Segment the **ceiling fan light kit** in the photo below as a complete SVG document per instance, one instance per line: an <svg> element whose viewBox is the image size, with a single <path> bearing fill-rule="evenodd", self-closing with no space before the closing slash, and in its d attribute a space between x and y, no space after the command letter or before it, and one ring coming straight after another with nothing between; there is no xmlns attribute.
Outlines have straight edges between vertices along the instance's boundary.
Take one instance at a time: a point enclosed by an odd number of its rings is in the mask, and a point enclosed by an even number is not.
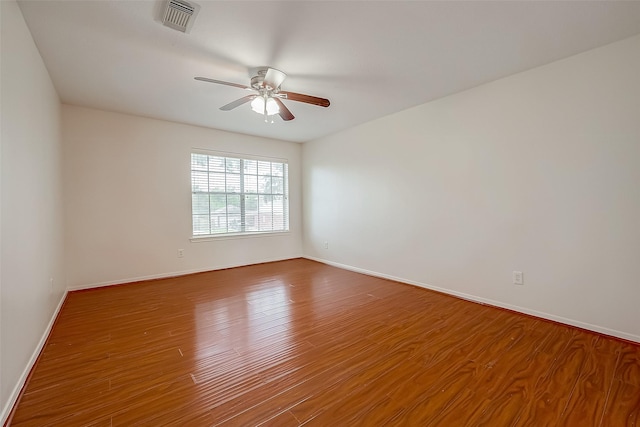
<svg viewBox="0 0 640 427"><path fill-rule="evenodd" d="M247 102L251 101L251 109L255 112L264 116L266 122L268 122L268 116L272 116L277 114L285 121L289 121L295 118L291 112L281 100L288 100L306 103L327 108L331 102L327 99L291 92L281 91L281 85L286 77L285 73L279 70L272 68L266 67L257 70L256 75L251 78L249 86L202 77L195 77L196 80L235 87L255 92L255 94L246 96L223 106L219 108L224 111L229 111Z"/></svg>
<svg viewBox="0 0 640 427"><path fill-rule="evenodd" d="M264 115L264 119L265 123L275 123L272 118L270 122L268 117L279 113L280 111L279 105L277 103L274 99L266 96L256 96L251 103L251 107L253 111L259 114Z"/></svg>
<svg viewBox="0 0 640 427"><path fill-rule="evenodd" d="M279 113L279 106L273 98L267 97L266 100L262 97L256 97L251 103L252 110L259 114L265 114L269 116L274 115Z"/></svg>

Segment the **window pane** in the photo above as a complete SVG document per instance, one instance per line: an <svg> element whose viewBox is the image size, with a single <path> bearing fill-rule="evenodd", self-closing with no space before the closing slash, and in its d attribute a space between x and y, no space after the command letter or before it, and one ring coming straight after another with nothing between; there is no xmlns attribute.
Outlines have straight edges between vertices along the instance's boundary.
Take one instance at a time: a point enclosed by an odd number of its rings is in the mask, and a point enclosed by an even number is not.
<svg viewBox="0 0 640 427"><path fill-rule="evenodd" d="M208 173L206 172L192 171L192 192L207 192L209 187L208 186Z"/></svg>
<svg viewBox="0 0 640 427"><path fill-rule="evenodd" d="M272 163L272 175L277 176L283 176L284 170L284 165L281 163Z"/></svg>
<svg viewBox="0 0 640 427"><path fill-rule="evenodd" d="M273 229L279 231L285 230L285 225L286 225L284 213L284 196L273 196Z"/></svg>
<svg viewBox="0 0 640 427"><path fill-rule="evenodd" d="M231 174L227 173L226 178L226 192L229 193L239 193L240 191L240 175L238 174Z"/></svg>
<svg viewBox="0 0 640 427"><path fill-rule="evenodd" d="M240 173L240 159L230 158L226 158L226 171L229 173Z"/></svg>
<svg viewBox="0 0 640 427"><path fill-rule="evenodd" d="M191 153L191 168L192 170L196 170L207 171L208 156L207 155Z"/></svg>
<svg viewBox="0 0 640 427"><path fill-rule="evenodd" d="M228 214L240 214L241 212L240 199L241 201L241 195L227 195L227 210Z"/></svg>
<svg viewBox="0 0 640 427"><path fill-rule="evenodd" d="M209 215L209 195L206 193L196 193L192 195L192 211L194 215Z"/></svg>
<svg viewBox="0 0 640 427"><path fill-rule="evenodd" d="M226 215L226 195L222 194L210 194L210 204L211 214Z"/></svg>
<svg viewBox="0 0 640 427"><path fill-rule="evenodd" d="M262 161L258 161L258 175L271 175L271 163L269 162Z"/></svg>
<svg viewBox="0 0 640 427"><path fill-rule="evenodd" d="M205 235L210 234L209 223L209 215L193 215L193 235Z"/></svg>
<svg viewBox="0 0 640 427"><path fill-rule="evenodd" d="M272 230L272 196L259 196L259 211L260 225L259 227L261 231L268 231Z"/></svg>
<svg viewBox="0 0 640 427"><path fill-rule="evenodd" d="M244 173L247 174L251 174L256 175L257 173L257 161L253 160L244 160Z"/></svg>
<svg viewBox="0 0 640 427"><path fill-rule="evenodd" d="M209 156L209 170L211 171L220 172L224 172L225 170L225 157Z"/></svg>
<svg viewBox="0 0 640 427"><path fill-rule="evenodd" d="M264 212L268 212L270 213L272 209L272 196L268 196L267 195L263 196L259 196L259 210L262 214Z"/></svg>
<svg viewBox="0 0 640 427"><path fill-rule="evenodd" d="M259 231L259 226L258 203L258 195L249 195L245 197L245 231Z"/></svg>
<svg viewBox="0 0 640 427"><path fill-rule="evenodd" d="M257 213L247 213L245 217L246 219L245 227L245 231L260 231L259 228L259 217Z"/></svg>
<svg viewBox="0 0 640 427"><path fill-rule="evenodd" d="M288 166L287 164L283 164L283 178L284 182L285 194L286 196L288 189Z"/></svg>
<svg viewBox="0 0 640 427"><path fill-rule="evenodd" d="M247 213L257 213L258 211L258 196L256 195L246 195L245 198L245 209Z"/></svg>
<svg viewBox="0 0 640 427"><path fill-rule="evenodd" d="M228 218L228 232L240 232L242 231L241 226L241 216L242 215L239 214L235 215L229 215Z"/></svg>
<svg viewBox="0 0 640 427"><path fill-rule="evenodd" d="M270 194L271 192L271 185L272 177L270 176L260 176L258 180L258 192L263 194L265 193Z"/></svg>
<svg viewBox="0 0 640 427"><path fill-rule="evenodd" d="M227 233L227 219L226 215L211 215L210 219L211 221L211 234Z"/></svg>
<svg viewBox="0 0 640 427"><path fill-rule="evenodd" d="M273 205L273 211L274 215L277 214L283 215L284 213L284 197L282 196L273 196L272 207Z"/></svg>
<svg viewBox="0 0 640 427"><path fill-rule="evenodd" d="M258 192L257 181L258 177L255 175L244 175L244 192L247 193L256 193Z"/></svg>
<svg viewBox="0 0 640 427"><path fill-rule="evenodd" d="M284 194L284 181L282 177L277 177L275 176L271 178L272 189L272 193L275 194Z"/></svg>
<svg viewBox="0 0 640 427"><path fill-rule="evenodd" d="M209 192L225 192L225 173L209 173Z"/></svg>

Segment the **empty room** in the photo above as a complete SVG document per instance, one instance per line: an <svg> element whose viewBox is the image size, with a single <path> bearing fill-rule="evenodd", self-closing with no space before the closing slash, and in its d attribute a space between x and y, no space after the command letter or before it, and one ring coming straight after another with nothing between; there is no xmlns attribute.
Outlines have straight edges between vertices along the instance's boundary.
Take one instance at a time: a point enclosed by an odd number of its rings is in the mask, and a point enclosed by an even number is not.
<svg viewBox="0 0 640 427"><path fill-rule="evenodd" d="M640 195L640 1L416 1L2 0L0 83L0 425L9 426L640 426Z"/></svg>

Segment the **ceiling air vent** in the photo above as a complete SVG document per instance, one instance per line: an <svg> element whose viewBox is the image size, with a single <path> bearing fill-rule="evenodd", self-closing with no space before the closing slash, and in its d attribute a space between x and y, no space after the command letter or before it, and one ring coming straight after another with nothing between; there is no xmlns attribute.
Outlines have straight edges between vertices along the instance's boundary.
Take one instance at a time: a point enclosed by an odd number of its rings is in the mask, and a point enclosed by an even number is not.
<svg viewBox="0 0 640 427"><path fill-rule="evenodd" d="M166 9L164 13L162 21L164 25L179 31L187 33L190 31L196 16L199 9L199 5L179 0L169 0L167 3Z"/></svg>

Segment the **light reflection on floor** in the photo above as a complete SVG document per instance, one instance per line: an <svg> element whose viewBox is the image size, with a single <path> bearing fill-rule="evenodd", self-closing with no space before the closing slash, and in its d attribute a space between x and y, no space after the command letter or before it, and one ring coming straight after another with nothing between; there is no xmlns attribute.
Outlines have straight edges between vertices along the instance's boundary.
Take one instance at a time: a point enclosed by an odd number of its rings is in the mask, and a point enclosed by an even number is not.
<svg viewBox="0 0 640 427"><path fill-rule="evenodd" d="M272 336L277 335L277 340L286 345L290 339L291 313L290 285L279 280L257 284L247 289L245 293L195 304L194 312L196 339L194 351L197 358L204 358L224 351L234 349L239 355L247 352L255 346L261 345Z"/></svg>

